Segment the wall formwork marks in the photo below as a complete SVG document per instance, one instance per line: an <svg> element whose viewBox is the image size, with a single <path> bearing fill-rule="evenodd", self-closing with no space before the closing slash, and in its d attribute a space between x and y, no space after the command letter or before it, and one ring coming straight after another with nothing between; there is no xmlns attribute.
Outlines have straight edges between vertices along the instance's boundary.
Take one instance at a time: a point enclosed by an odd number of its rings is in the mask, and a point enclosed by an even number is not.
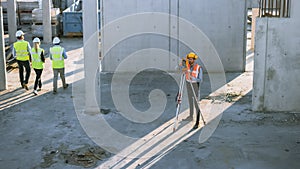
<svg viewBox="0 0 300 169"><path fill-rule="evenodd" d="M174 1L156 0L142 0L144 1L131 0L124 1L113 0L101 2L102 8L102 14L103 25L107 24L127 15L149 12L159 12L179 17L190 22L203 32L207 36L214 46L218 53L224 67L225 71L244 71L245 63L245 28L246 10L247 6L246 1L236 0L178 0ZM179 56L177 60L171 58L167 59L172 63L166 65L165 70L170 71L174 71L175 66L179 61L179 57L183 57L191 50L188 45L178 42L171 38L158 35L148 34L138 35L129 37L117 44L104 56L103 65L103 71L114 71L122 61L129 55L142 49L151 48L158 48L166 50L175 55ZM176 34L179 39L182 34L186 33L184 29L181 28L181 25L176 24L176 20L170 20L158 25L169 31L170 35ZM110 37L105 36L105 28L102 37L102 43L105 43ZM133 23L137 26L143 26L143 23ZM197 54L201 57L210 57L208 56L203 56L201 52ZM145 20L144 22L151 22L151 17L149 20ZM146 62L148 61L142 60L141 62ZM160 64L159 60L156 64ZM174 27L179 28L174 30Z"/></svg>
<svg viewBox="0 0 300 169"><path fill-rule="evenodd" d="M300 24L299 18L300 14L297 9L300 7L300 2L296 1L292 1L291 8L291 18L258 18L256 28L255 50L254 67L254 73L253 102L253 110L258 111L300 111L300 94L299 90L300 82L300 38L300 34L299 30Z"/></svg>

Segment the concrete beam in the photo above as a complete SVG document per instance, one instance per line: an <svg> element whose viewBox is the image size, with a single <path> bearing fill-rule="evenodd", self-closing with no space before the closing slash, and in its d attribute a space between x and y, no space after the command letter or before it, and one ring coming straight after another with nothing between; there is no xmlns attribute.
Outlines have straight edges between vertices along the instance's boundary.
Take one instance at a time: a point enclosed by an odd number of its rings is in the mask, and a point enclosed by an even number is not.
<svg viewBox="0 0 300 169"><path fill-rule="evenodd" d="M0 90L5 90L7 89L7 85L6 78L7 80L6 69L6 60L5 53L4 36L3 19L3 13L1 5L0 7Z"/></svg>
<svg viewBox="0 0 300 169"><path fill-rule="evenodd" d="M44 43L51 43L52 39L52 35L51 20L51 0L43 0L42 3L43 19L43 39Z"/></svg>
<svg viewBox="0 0 300 169"><path fill-rule="evenodd" d="M7 9L8 25L9 39L9 43L14 43L12 42L16 41L16 37L15 34L17 30L16 12L16 0L8 0L7 3Z"/></svg>
<svg viewBox="0 0 300 169"><path fill-rule="evenodd" d="M95 83L97 78L97 70L99 63L99 51L98 46L99 42L98 9L98 1L83 1L83 38L84 48L83 46L84 54L84 68L85 74L84 72L85 78L85 111L88 112L93 112L98 110L98 107L96 97Z"/></svg>

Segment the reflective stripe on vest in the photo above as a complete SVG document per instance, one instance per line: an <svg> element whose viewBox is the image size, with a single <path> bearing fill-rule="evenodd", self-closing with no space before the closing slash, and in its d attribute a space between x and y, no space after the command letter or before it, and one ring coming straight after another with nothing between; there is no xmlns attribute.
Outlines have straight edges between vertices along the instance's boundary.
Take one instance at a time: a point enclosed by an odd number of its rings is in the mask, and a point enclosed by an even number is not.
<svg viewBox="0 0 300 169"><path fill-rule="evenodd" d="M200 69L201 67L197 64L195 64L192 71L191 71L190 66L188 63L187 67L188 71L187 69L186 76L186 80L189 81L190 81L188 78L189 74L191 73L191 76L195 78L197 78L199 74ZM191 80L191 82L197 82L192 80Z"/></svg>
<svg viewBox="0 0 300 169"><path fill-rule="evenodd" d="M44 50L42 48L38 48L38 51L36 52L35 48L32 48L31 52L32 56L32 67L36 69L43 69L44 62L41 60L41 54Z"/></svg>
<svg viewBox="0 0 300 169"><path fill-rule="evenodd" d="M23 40L22 41L18 41L13 44L15 51L16 55L16 59L21 61L25 61L29 60L28 44L28 42Z"/></svg>
<svg viewBox="0 0 300 169"><path fill-rule="evenodd" d="M60 46L55 46L50 48L50 52L52 56L52 68L64 68L64 61L63 54L64 48L63 48Z"/></svg>

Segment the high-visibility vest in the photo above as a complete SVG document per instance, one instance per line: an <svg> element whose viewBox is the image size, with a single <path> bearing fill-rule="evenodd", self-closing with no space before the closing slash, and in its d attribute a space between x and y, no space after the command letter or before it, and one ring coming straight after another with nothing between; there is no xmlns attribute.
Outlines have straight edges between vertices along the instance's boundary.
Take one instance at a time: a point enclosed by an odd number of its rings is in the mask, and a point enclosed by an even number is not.
<svg viewBox="0 0 300 169"><path fill-rule="evenodd" d="M63 54L64 48L63 48L60 46L54 46L50 48L50 52L52 56L52 68L64 68L64 59Z"/></svg>
<svg viewBox="0 0 300 169"><path fill-rule="evenodd" d="M44 67L44 63L41 58L41 53L45 51L41 48L38 48L37 52L35 49L36 48L32 48L31 52L32 62L32 67L36 69L43 69Z"/></svg>
<svg viewBox="0 0 300 169"><path fill-rule="evenodd" d="M25 61L29 60L29 56L28 45L29 45L27 41L23 40L22 40L15 42L13 45L13 46L15 50L16 55L16 59L20 61Z"/></svg>
<svg viewBox="0 0 300 169"><path fill-rule="evenodd" d="M192 70L190 68L190 64L187 65L186 78L187 81L190 81L189 78L190 74L191 76L192 77L197 78L200 72L200 70L201 66L195 63ZM191 82L195 82L196 81L192 81L191 79Z"/></svg>

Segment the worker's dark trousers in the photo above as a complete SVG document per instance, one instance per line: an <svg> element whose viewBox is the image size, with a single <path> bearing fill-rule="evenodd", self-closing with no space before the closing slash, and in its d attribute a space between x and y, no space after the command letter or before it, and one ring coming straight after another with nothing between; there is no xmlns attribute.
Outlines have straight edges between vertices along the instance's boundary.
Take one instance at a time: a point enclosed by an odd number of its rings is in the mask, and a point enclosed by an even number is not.
<svg viewBox="0 0 300 169"><path fill-rule="evenodd" d="M197 102L195 102L193 92L191 87L190 82L186 81L187 89L188 98L190 113L190 117L194 118L194 108L196 109L197 115L196 124L200 123L199 122L200 114L200 109L197 108L199 107L194 105L199 103ZM199 83L192 83L192 85L193 87L197 98L195 99L198 101L200 97L199 94Z"/></svg>
<svg viewBox="0 0 300 169"><path fill-rule="evenodd" d="M19 75L21 86L25 85L23 84L28 84L29 79L31 71L29 59L28 61L21 61L17 60L18 65L19 69ZM24 67L26 72L25 79L24 78Z"/></svg>
<svg viewBox="0 0 300 169"><path fill-rule="evenodd" d="M43 70L44 69L34 69L34 70L36 74L36 76L34 86L34 90L38 89L37 88L38 85L40 89L42 86L41 77Z"/></svg>

